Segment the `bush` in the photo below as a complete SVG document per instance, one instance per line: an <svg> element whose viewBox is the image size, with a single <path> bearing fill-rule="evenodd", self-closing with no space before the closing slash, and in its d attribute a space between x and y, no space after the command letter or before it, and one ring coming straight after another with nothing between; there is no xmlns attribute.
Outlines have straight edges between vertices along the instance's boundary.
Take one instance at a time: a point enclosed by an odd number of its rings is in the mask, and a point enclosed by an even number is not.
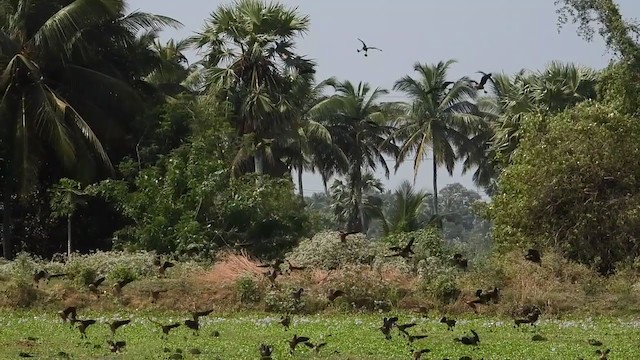
<svg viewBox="0 0 640 360"><path fill-rule="evenodd" d="M601 273L611 273L617 262L631 260L640 254L640 191L640 161L640 122L633 118L622 115L614 108L591 102L584 102L571 109L552 117L539 115L527 117L523 124L524 137L511 165L506 168L500 178L500 194L494 197L489 212L494 222L494 239L502 248L521 247L533 244L555 247L566 257L584 264L596 266Z"/></svg>
<svg viewBox="0 0 640 360"><path fill-rule="evenodd" d="M361 234L350 235L345 243L340 242L339 233L334 231L327 231L318 233L310 239L302 240L291 252L287 254L287 258L296 266L300 265L324 270L333 269L349 264L371 264L376 254L376 247Z"/></svg>
<svg viewBox="0 0 640 360"><path fill-rule="evenodd" d="M238 278L235 284L236 292L241 303L244 304L254 304L260 302L261 298L261 291L253 277L244 275Z"/></svg>

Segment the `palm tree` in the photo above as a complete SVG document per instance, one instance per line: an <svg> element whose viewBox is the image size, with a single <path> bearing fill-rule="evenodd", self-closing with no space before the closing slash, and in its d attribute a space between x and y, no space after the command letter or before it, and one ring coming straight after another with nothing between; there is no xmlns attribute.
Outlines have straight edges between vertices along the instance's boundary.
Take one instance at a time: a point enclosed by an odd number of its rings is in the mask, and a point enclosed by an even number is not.
<svg viewBox="0 0 640 360"><path fill-rule="evenodd" d="M427 219L422 216L426 208L426 204L429 194L425 191L415 189L411 182L404 180L392 195L393 201L385 214L383 222L383 228L386 236L391 233L408 232L418 230L427 225Z"/></svg>
<svg viewBox="0 0 640 360"><path fill-rule="evenodd" d="M405 114L399 118L399 127L396 136L403 141L397 160L396 169L411 154L415 154L414 163L414 183L422 161L426 158L428 149L432 149L433 177L433 186L434 192L433 203L434 213L438 215L437 178L437 167L444 165L451 175L459 153L466 151L472 147L468 136L480 120L476 113L476 107L473 101L476 95L476 91L471 85L467 78L460 79L450 84L445 84L449 67L456 61L450 60L433 65L415 63L414 70L419 73L419 78L413 78L407 75L396 82L394 89L405 93L410 99L410 103L405 105ZM451 85L449 91L445 85Z"/></svg>
<svg viewBox="0 0 640 360"><path fill-rule="evenodd" d="M344 182L336 179L331 187L331 207L333 211L336 223L346 225L345 228L350 229L359 228L360 231L366 234L372 221L376 219L381 219L384 223L383 208L383 204L380 195L384 191L384 187L381 181L374 176L371 172L365 172L361 177L361 183L360 196L351 185L353 182L348 175Z"/></svg>
<svg viewBox="0 0 640 360"><path fill-rule="evenodd" d="M12 211L15 201L32 188L44 158L53 153L64 168L77 174L90 174L87 168L95 155L108 171L113 171L110 159L90 124L97 123L86 118L85 111L92 109L92 118L105 104L94 101L97 93L120 97L120 104L139 102L137 94L123 81L100 71L101 67L107 68L107 61L86 50L98 40L107 39L112 43L122 40L122 34L148 26L155 26L167 20L139 13L124 16L125 0L67 1L41 1L2 1L0 16L0 63L2 67L0 78L0 118L3 122L0 132L0 171L3 196L3 254L5 258L12 258ZM95 28L119 26L121 33L102 33L102 38L97 38ZM102 112L101 120L110 118Z"/></svg>
<svg viewBox="0 0 640 360"><path fill-rule="evenodd" d="M327 97L322 93L327 87L335 83L335 78L329 78L317 83L315 83L312 75L302 75L294 74L296 81L291 92L292 97L291 102L293 106L290 108L294 130L288 138L288 163L297 173L298 186L300 197L304 199L302 176L305 170L314 171L315 168L313 163L314 155L324 150L324 148L332 146L331 136L327 128L320 123L313 120L310 115L310 110Z"/></svg>
<svg viewBox="0 0 640 360"><path fill-rule="evenodd" d="M388 125L389 119L386 113L385 107L378 103L381 96L387 93L385 89L377 88L373 89L366 83L360 83L355 87L349 80L334 84L336 94L319 103L310 111L312 116L324 125L329 131L334 143L345 156L349 164L346 170L353 199L354 213L359 213L359 221L350 221L350 225L355 227L348 230L361 230L366 228L362 198L363 182L363 172L370 170L374 171L380 166L384 169L385 175L389 177L389 171L384 154L396 155L398 150L394 142L389 138L395 128ZM337 164L334 169L338 168Z"/></svg>
<svg viewBox="0 0 640 360"><path fill-rule="evenodd" d="M290 9L281 4L274 3L268 4L260 0L240 0L231 5L223 5L211 14L203 31L190 40L198 48L206 51L203 63L206 69L207 88L214 92L222 89L221 98L233 105L234 125L239 136L253 133L256 143L268 139L277 139L279 134L290 131L290 118L286 113L291 106L288 100L294 81L291 77L286 76L288 69L294 69L299 74L312 74L314 63L293 53L294 39L308 30L309 18L298 14L296 9ZM266 154L264 147L253 146L254 172L263 174Z"/></svg>
<svg viewBox="0 0 640 360"><path fill-rule="evenodd" d="M519 145L520 137L520 124L523 116L530 113L557 113L582 101L595 98L596 73L591 69L570 63L565 64L553 61L543 70L535 73L523 71L512 77L504 75L495 75L488 85L494 95L483 100L484 114L491 114L494 132L491 148L498 158L498 163L505 164L510 162L512 154Z"/></svg>

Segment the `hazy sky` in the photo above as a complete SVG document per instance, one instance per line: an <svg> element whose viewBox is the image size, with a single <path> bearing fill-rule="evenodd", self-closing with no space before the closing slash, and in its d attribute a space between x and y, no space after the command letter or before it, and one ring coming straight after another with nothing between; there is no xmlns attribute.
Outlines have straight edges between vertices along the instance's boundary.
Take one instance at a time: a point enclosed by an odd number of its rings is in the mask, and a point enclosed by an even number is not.
<svg viewBox="0 0 640 360"><path fill-rule="evenodd" d="M575 27L569 26L558 33L556 25L557 17L553 0L369 0L365 1L347 0L284 0L280 2L298 8L300 13L309 15L311 20L310 32L297 42L298 52L316 60L318 64L317 76L319 80L332 76L354 82L366 81L373 85L390 89L396 80L407 74L411 74L414 62L431 63L453 58L459 62L451 68L450 79L466 76L477 77L476 71L515 73L524 68L533 70L540 69L552 60L569 61L596 68L605 67L611 57L600 38L589 44L576 35ZM186 25L181 30L168 30L162 33L163 38L184 38L201 29L207 16L220 5L229 1L184 0L179 1L129 0L130 10L138 10L170 16ZM459 166L450 177L444 168L438 172L439 188L458 181L467 187L475 188L471 180L472 172L462 175ZM408 161L400 166L397 173L384 182L389 189L394 189L403 179L413 179L413 163ZM418 187L432 190L432 169L430 161L424 161L415 182ZM618 0L625 17L640 13L640 0ZM323 191L322 181L318 175L305 174L304 185L307 192ZM370 45L382 48L384 52L371 52L367 59L355 51L359 47L358 36ZM384 100L402 100L397 94L390 94ZM396 164L390 160L391 169Z"/></svg>

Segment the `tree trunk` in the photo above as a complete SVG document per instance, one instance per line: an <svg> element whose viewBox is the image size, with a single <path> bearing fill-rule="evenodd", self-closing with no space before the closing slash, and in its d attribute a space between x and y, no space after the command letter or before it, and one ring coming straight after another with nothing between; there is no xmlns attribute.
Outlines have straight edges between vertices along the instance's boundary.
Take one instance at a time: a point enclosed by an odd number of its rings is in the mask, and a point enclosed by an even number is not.
<svg viewBox="0 0 640 360"><path fill-rule="evenodd" d="M13 254L12 250L13 246L12 229L13 222L12 215L12 193L10 190L10 180L5 177L5 182L3 192L3 208L2 231L2 239L3 257L8 260L13 260ZM5 175L7 177L9 176Z"/></svg>
<svg viewBox="0 0 640 360"><path fill-rule="evenodd" d="M71 215L67 215L67 243L68 257L68 261L71 257L72 251L73 251L72 246L72 236L71 232L72 228L72 222Z"/></svg>
<svg viewBox="0 0 640 360"><path fill-rule="evenodd" d="M356 173L352 177L353 182L352 187L356 199L357 215L357 225L360 229L356 229L363 233L366 233L364 214L364 211L362 203L362 174L359 168Z"/></svg>
<svg viewBox="0 0 640 360"><path fill-rule="evenodd" d="M433 207L434 215L438 215L439 214L438 207L438 198L437 177L437 163L435 153L434 151L433 156Z"/></svg>
<svg viewBox="0 0 640 360"><path fill-rule="evenodd" d="M261 150L258 150L254 155L254 159L255 173L259 175L263 175L264 173L264 156Z"/></svg>
<svg viewBox="0 0 640 360"><path fill-rule="evenodd" d="M330 196L330 192L328 186L328 176L325 175L327 174L321 173L321 176L323 183L325 194L328 198Z"/></svg>
<svg viewBox="0 0 640 360"><path fill-rule="evenodd" d="M297 168L298 176L298 181L299 193L300 197L304 200L303 183L303 170L302 166L301 166Z"/></svg>

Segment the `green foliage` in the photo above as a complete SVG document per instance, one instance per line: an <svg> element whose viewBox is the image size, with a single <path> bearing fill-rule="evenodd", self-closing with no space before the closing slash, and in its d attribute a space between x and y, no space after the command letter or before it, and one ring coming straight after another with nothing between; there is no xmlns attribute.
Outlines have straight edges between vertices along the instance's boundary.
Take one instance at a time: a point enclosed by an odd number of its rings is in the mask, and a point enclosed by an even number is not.
<svg viewBox="0 0 640 360"><path fill-rule="evenodd" d="M640 197L637 192L640 175L640 166L637 160L640 156L640 123L634 119L621 114L614 108L591 102L585 102L556 116L550 117L542 115L528 117L525 122L524 139L512 165L506 168L500 180L501 193L495 198L490 210L494 222L495 240L501 245L518 245L537 244L557 247L571 259L596 266L603 272L609 272L618 261L634 258L640 254L640 247L637 242L640 226Z"/></svg>
<svg viewBox="0 0 640 360"><path fill-rule="evenodd" d="M456 277L458 271L452 268L450 264L446 262L441 258L431 256L421 260L418 264L419 287L424 294L431 296L443 303L448 303L456 300L461 292L457 284Z"/></svg>
<svg viewBox="0 0 640 360"><path fill-rule="evenodd" d="M304 239L286 256L290 261L298 266L307 266L326 270L350 264L364 264L371 263L375 256L375 246L370 242L361 234L356 234L348 236L345 244L340 241L339 233L332 231L316 233L311 239Z"/></svg>
<svg viewBox="0 0 640 360"><path fill-rule="evenodd" d="M611 64L603 70L600 76L598 89L599 95L603 102L616 109L623 114L635 115L640 113L640 82L636 81L631 81L628 79L634 79L638 77L639 72L624 62Z"/></svg>
<svg viewBox="0 0 640 360"><path fill-rule="evenodd" d="M262 295L259 287L255 280L249 276L242 276L237 279L235 283L235 289L239 299L242 304L253 304L258 303L261 299Z"/></svg>

